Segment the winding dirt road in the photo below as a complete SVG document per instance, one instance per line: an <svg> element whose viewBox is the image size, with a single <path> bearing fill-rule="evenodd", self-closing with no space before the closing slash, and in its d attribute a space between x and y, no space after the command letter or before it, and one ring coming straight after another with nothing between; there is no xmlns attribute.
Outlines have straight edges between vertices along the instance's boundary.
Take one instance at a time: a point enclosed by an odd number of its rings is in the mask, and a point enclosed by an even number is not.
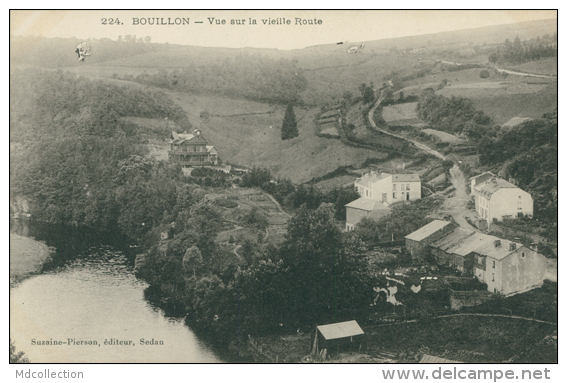
<svg viewBox="0 0 567 383"><path fill-rule="evenodd" d="M432 149L426 145L414 140L409 139L400 135L395 134L387 131L378 127L374 121L373 116L376 109L381 103L383 101L382 98L379 98L374 105L370 110L368 114L368 120L372 127L376 130L387 135L404 140L412 144L419 149L424 151L444 161L446 158L444 155Z"/></svg>

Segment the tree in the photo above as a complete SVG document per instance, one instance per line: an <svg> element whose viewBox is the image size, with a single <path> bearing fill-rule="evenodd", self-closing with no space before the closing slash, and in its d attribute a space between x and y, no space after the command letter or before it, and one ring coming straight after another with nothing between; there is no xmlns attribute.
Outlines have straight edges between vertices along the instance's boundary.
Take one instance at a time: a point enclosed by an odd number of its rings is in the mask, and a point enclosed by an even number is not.
<svg viewBox="0 0 567 383"><path fill-rule="evenodd" d="M344 236L334 220L335 211L332 205L324 203L315 210L309 210L304 204L288 223L285 239L280 248L280 255L283 262L282 267L286 270L287 276L281 288L286 294L287 310L298 325L308 326L318 323L338 321L356 317L364 311L371 299L372 290L368 283L363 243L355 236Z"/></svg>
<svg viewBox="0 0 567 383"><path fill-rule="evenodd" d="M196 275L196 269L202 265L203 259L200 250L195 246L191 246L185 253L182 262L184 268L186 272L193 270L193 277L197 276Z"/></svg>
<svg viewBox="0 0 567 383"><path fill-rule="evenodd" d="M362 96L362 102L366 104L371 104L369 103L374 102L374 90L370 87L366 87L366 89L364 89L364 93Z"/></svg>
<svg viewBox="0 0 567 383"><path fill-rule="evenodd" d="M27 357L26 358L23 351L17 352L13 341L10 338L10 363L30 363L30 362Z"/></svg>
<svg viewBox="0 0 567 383"><path fill-rule="evenodd" d="M290 139L298 136L298 132L296 118L295 114L293 110L293 106L290 102L287 107L285 113L281 131L281 136L282 140Z"/></svg>

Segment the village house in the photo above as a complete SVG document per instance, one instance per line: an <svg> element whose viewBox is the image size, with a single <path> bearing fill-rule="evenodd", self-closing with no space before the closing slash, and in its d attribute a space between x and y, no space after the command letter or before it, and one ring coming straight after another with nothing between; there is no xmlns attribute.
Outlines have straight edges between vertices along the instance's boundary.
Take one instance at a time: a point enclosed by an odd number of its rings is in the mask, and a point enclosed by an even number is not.
<svg viewBox="0 0 567 383"><path fill-rule="evenodd" d="M353 230L357 223L359 223L363 218L367 218L376 220L390 213L390 208L378 201L362 197L354 201L353 201L346 205L346 230L349 231Z"/></svg>
<svg viewBox="0 0 567 383"><path fill-rule="evenodd" d="M394 203L419 199L421 198L421 181L418 174L399 174L377 173L372 171L355 180L354 187L362 197L346 205L346 231L353 230L357 223L363 218L368 218L376 220L390 213L390 205Z"/></svg>
<svg viewBox="0 0 567 383"><path fill-rule="evenodd" d="M192 134L186 133L180 133L172 132L172 139L170 142L170 147L168 153L169 162L179 163L182 167L187 167L213 165L218 165L218 153L214 146L210 146L208 140L203 137L200 130L196 129Z"/></svg>
<svg viewBox="0 0 567 383"><path fill-rule="evenodd" d="M372 171L355 180L355 188L359 193L361 197L367 198L382 202L387 205L399 202L421 199L421 181L418 174L401 174L377 173Z"/></svg>
<svg viewBox="0 0 567 383"><path fill-rule="evenodd" d="M463 229L449 222L436 220L404 237L406 241L406 247L413 257L432 258L439 264L450 266L466 274L473 275L481 282L486 283L488 291L505 295L510 295L527 291L542 285L547 265L546 259L535 251L519 243L480 233Z"/></svg>
<svg viewBox="0 0 567 383"><path fill-rule="evenodd" d="M471 195L474 199L475 205L475 209L480 218L486 220L489 229L492 222L507 219L511 219L526 216L533 216L533 200L530 194L511 183L495 176L492 173L488 172L475 177L471 178Z"/></svg>

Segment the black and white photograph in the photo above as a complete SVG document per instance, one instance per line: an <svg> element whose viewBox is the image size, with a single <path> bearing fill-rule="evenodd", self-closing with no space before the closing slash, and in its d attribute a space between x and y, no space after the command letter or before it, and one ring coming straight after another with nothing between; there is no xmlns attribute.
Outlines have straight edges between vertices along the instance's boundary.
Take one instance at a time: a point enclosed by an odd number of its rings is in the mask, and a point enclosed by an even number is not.
<svg viewBox="0 0 567 383"><path fill-rule="evenodd" d="M79 364L376 364L375 380L399 380L404 370L410 379L559 380L558 348L558 10L287 10L9 10L9 306L10 378L85 378Z"/></svg>

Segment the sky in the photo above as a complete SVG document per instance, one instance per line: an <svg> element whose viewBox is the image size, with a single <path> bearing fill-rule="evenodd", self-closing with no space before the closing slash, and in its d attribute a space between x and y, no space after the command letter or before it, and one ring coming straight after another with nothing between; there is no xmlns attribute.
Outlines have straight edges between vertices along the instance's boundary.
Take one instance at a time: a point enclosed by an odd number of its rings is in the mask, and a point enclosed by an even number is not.
<svg viewBox="0 0 567 383"><path fill-rule="evenodd" d="M277 10L254 11L236 10L231 11L211 10L194 10L146 11L124 10L120 11L86 10L67 11L63 10L39 11L10 11L10 33L15 36L75 37L80 39L97 38L109 38L115 41L118 36L135 35L139 37L151 36L152 42L188 45L238 48L247 47L289 49L298 49L313 45L335 43L340 41L355 42L425 34L527 21L557 18L557 11L525 11L497 10L481 11L475 10L439 11L435 10L423 11L393 10L372 11L346 10L309 11ZM189 19L189 23L185 25L141 25L144 19L148 20L156 18L165 23ZM296 18L303 20L321 20L316 25L297 25ZM238 20L245 25L231 25L231 20ZM251 19L256 19L257 25L251 25ZM110 19L120 21L111 25ZM275 24L270 24L270 20L275 20ZM291 24L285 24L288 19Z"/></svg>

